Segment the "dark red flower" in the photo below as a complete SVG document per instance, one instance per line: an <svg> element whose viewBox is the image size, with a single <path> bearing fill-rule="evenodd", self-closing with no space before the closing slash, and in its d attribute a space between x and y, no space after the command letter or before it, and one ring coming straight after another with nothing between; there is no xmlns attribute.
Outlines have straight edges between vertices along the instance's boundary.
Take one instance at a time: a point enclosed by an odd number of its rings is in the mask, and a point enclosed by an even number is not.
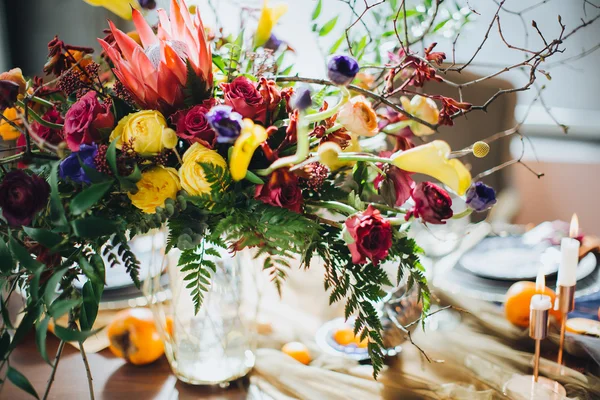
<svg viewBox="0 0 600 400"><path fill-rule="evenodd" d="M432 97L439 100L442 102L442 108L439 114L438 124L452 126L453 124L452 116L461 110L469 110L472 108L472 104L464 102L460 102L452 98L447 97L438 95Z"/></svg>
<svg viewBox="0 0 600 400"><path fill-rule="evenodd" d="M50 190L50 186L44 179L34 174L30 175L21 170L14 170L7 173L4 177L0 186L0 206L2 209L2 214L10 226L16 227L24 225L29 225L32 221L35 214L44 208L48 201Z"/></svg>
<svg viewBox="0 0 600 400"><path fill-rule="evenodd" d="M390 222L381 216L380 212L370 204L365 212L354 214L345 221L345 233L350 236L352 243L348 243L352 258L353 264L363 264L367 263L367 257L375 265L387 257L390 248L392 244L392 230Z"/></svg>
<svg viewBox="0 0 600 400"><path fill-rule="evenodd" d="M86 54L90 54L94 52L93 48L75 46L66 44L56 36L48 43L48 59L43 69L46 75L54 74L55 76L59 76L66 70L70 68L74 64L80 60L76 57L74 57L75 52L79 52L83 55Z"/></svg>
<svg viewBox="0 0 600 400"><path fill-rule="evenodd" d="M425 58L429 61L435 62L436 64L441 65L446 58L446 56L444 52L434 52L432 51L437 44L438 43L434 42L424 51L425 55Z"/></svg>
<svg viewBox="0 0 600 400"><path fill-rule="evenodd" d="M211 127L206 117L206 113L216 104L216 100L212 98L208 100L205 100L202 104L194 106L186 110L180 110L171 116L171 120L176 126L176 131L178 136L186 140L191 144L197 142L210 149L214 147L216 140L216 132Z"/></svg>
<svg viewBox="0 0 600 400"><path fill-rule="evenodd" d="M233 108L233 110L245 117L264 123L265 121L267 106L263 97L254 83L244 76L239 76L230 83L222 83L220 86L224 93L225 103Z"/></svg>
<svg viewBox="0 0 600 400"><path fill-rule="evenodd" d="M81 144L87 144L98 143L102 138L99 130L114 127L114 117L107 104L101 104L97 98L97 93L94 91L89 91L70 107L65 116L64 132L66 141L68 146L71 151L78 151Z"/></svg>
<svg viewBox="0 0 600 400"><path fill-rule="evenodd" d="M32 128L35 133L40 139L53 145L57 145L64 140L63 130L53 129L45 126L37 122L32 123ZM45 121L56 124L64 124L64 119L56 108L52 108L47 111L42 117Z"/></svg>
<svg viewBox="0 0 600 400"><path fill-rule="evenodd" d="M409 172L404 171L392 165L380 163L376 165L385 172L385 176L380 174L374 179L373 183L375 188L389 206L402 206L411 196L416 185ZM389 157L392 152L381 152L380 156L385 157Z"/></svg>
<svg viewBox="0 0 600 400"><path fill-rule="evenodd" d="M425 222L433 224L445 224L447 219L453 217L452 202L451 198L445 190L430 182L421 182L415 188L412 195L415 205L406 215L407 221L412 215L416 218L420 218Z"/></svg>
<svg viewBox="0 0 600 400"><path fill-rule="evenodd" d="M428 81L442 81L442 78L436 74L436 70L430 66L427 62L422 59L411 54L406 54L405 50L401 49L397 54L390 53L390 59L393 64L397 66L398 72L395 67L389 71L386 79L388 83L386 89L389 93L395 89L393 87L395 75L399 72L404 80L403 86L411 85L415 87L421 87Z"/></svg>
<svg viewBox="0 0 600 400"><path fill-rule="evenodd" d="M279 105L282 99L281 92L275 81L262 78L261 77L259 86L260 90L259 91L263 98L266 105L268 111L271 112L275 111Z"/></svg>
<svg viewBox="0 0 600 400"><path fill-rule="evenodd" d="M284 169L278 169L272 173L267 183L263 185L257 185L255 193L255 198L263 202L274 206L286 208L297 213L301 212L303 201L302 193L299 184L297 176Z"/></svg>

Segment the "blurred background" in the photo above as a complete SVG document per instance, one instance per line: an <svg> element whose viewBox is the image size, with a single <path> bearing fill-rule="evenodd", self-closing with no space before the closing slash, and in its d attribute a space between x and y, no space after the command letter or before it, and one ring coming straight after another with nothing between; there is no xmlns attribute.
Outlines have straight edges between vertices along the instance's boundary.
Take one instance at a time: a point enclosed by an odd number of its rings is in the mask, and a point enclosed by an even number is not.
<svg viewBox="0 0 600 400"><path fill-rule="evenodd" d="M520 156L524 145L523 161L532 169L546 175L539 179L522 165L517 164L485 179L502 191L502 200L496 212L498 218L524 224L559 219L568 220L574 212L578 213L584 233L600 234L600 213L595 210L600 193L600 106L597 98L600 88L600 77L596 71L600 61L600 24L593 24L575 33L564 45L565 50L541 66L551 79L540 74L536 85L545 87L541 95L543 105L539 100L530 108L531 102L539 93L534 89L501 97L490 106L487 113L477 112L469 114L468 119L460 118L454 127L442 129L442 138L458 148L515 126L516 122L524 121L521 132L528 137L523 142L516 136L495 143L488 158L474 162L473 169L479 171ZM93 7L80 0L0 0L0 72L19 65L28 76L39 75L46 60L46 44L57 34L67 43L87 46L103 35L109 17L125 30L131 22L123 21L103 8ZM311 18L317 0L280 0L287 3L290 9L273 32L295 49L295 57L291 62L300 76L321 77L325 74L322 48L327 50L331 44L355 18L344 0L324 0L320 20L325 21L337 16L339 20L331 34L324 38L313 32ZM530 24L533 19L547 38L556 38L559 33L558 14L568 30L598 14L600 10L590 2L574 1L507 0L500 15L505 40L513 45L539 49L542 41ZM466 62L480 45L498 7L495 0L481 0L474 2L458 1L454 11L443 17L450 21L431 38L438 42L436 51L445 51L450 61L455 37L452 20L469 12L469 21L463 29L455 48L456 62ZM187 0L188 5L198 5L207 26L221 25L225 32L236 32L243 21L248 26L254 26L263 0ZM501 39L495 26L490 32L488 40L467 72L449 78L461 82L487 75L502 67L523 61L523 52L509 49ZM522 70L516 70L465 91L465 100L475 104L482 104L500 88L520 87L529 79ZM441 86L426 90L456 97L456 92ZM157 0L158 7L168 8L168 0ZM569 126L567 135L558 124ZM413 47L427 46L431 43L419 43ZM149 12L148 19L155 19L154 12Z"/></svg>

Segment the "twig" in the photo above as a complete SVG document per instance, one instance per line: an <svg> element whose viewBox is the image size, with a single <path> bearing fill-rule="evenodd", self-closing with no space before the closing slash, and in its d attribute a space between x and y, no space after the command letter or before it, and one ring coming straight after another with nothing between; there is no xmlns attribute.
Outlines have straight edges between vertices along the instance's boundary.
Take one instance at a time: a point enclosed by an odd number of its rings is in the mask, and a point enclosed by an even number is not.
<svg viewBox="0 0 600 400"><path fill-rule="evenodd" d="M50 390L54 381L56 370L58 366L61 356L65 343L65 341L61 340L59 344L55 358L54 364L52 366L52 370L42 399L45 400L47 399L50 392Z"/></svg>
<svg viewBox="0 0 600 400"><path fill-rule="evenodd" d="M89 392L91 400L95 400L93 385L93 380L90 369L86 354L84 349L83 342L80 341L79 344L80 352L85 366L88 383Z"/></svg>

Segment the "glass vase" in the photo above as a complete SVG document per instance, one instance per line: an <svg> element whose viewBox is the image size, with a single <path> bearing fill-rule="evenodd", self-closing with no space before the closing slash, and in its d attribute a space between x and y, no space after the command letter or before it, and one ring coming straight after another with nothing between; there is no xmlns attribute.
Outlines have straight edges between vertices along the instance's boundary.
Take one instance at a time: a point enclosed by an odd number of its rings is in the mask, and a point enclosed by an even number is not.
<svg viewBox="0 0 600 400"><path fill-rule="evenodd" d="M252 265L243 265L241 256L233 257L224 251L220 257L208 257L216 264L216 271L210 270L210 286L197 313L194 308L192 289L185 287L190 281L184 280L185 274L178 265L178 251L173 250L169 253L167 265L163 274L168 274L168 285L161 284L157 276L146 280L145 287L158 329L164 342L165 352L173 372L180 381L198 385L218 385L226 386L229 382L247 375L253 367L255 362L256 336L255 322L256 309L242 299L256 297L256 292L252 277Z"/></svg>

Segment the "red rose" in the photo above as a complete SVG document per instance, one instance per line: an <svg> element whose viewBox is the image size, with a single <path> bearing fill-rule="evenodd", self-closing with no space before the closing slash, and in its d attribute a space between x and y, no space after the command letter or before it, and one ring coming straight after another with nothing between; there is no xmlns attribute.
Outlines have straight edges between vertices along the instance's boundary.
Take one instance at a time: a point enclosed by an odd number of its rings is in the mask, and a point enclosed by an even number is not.
<svg viewBox="0 0 600 400"><path fill-rule="evenodd" d="M114 118L107 104L101 104L98 100L96 91L89 91L76 102L67 112L65 116L64 132L67 144L71 151L78 151L81 144L91 144L95 142L99 142L102 138L99 130L114 127Z"/></svg>
<svg viewBox="0 0 600 400"><path fill-rule="evenodd" d="M275 81L261 78L260 83L260 92L263 98L266 105L267 109L271 112L275 111L279 105L282 99L281 93Z"/></svg>
<svg viewBox="0 0 600 400"><path fill-rule="evenodd" d="M181 138L186 140L191 144L197 142L210 149L214 147L216 140L216 134L209 124L205 116L208 111L217 103L212 97L210 100L205 100L201 105L197 105L187 110L181 110L172 115L171 119L176 126L177 135Z"/></svg>
<svg viewBox="0 0 600 400"><path fill-rule="evenodd" d="M392 244L392 230L390 222L381 216L380 212L370 204L366 211L354 215L348 218L345 223L345 232L351 237L352 241L348 246L352 255L352 262L355 264L363 264L367 263L367 257L375 265L387 257L388 251Z"/></svg>
<svg viewBox="0 0 600 400"><path fill-rule="evenodd" d="M249 118L257 121L264 122L267 106L262 95L257 89L253 82L243 76L239 76L230 83L224 83L219 86L224 92L225 103L231 107L245 118Z"/></svg>
<svg viewBox="0 0 600 400"><path fill-rule="evenodd" d="M57 145L63 141L63 134L62 130L53 129L45 126L37 122L32 123L32 128L35 133L40 139L53 145ZM57 124L63 124L64 120L60 114L59 111L54 108L52 108L45 113L42 117L45 121Z"/></svg>
<svg viewBox="0 0 600 400"><path fill-rule="evenodd" d="M421 182L416 187L412 195L415 205L413 209L406 214L407 221L413 214L415 218L420 218L425 222L433 224L445 224L447 219L453 217L452 201L449 195L445 190L430 182Z"/></svg>
<svg viewBox="0 0 600 400"><path fill-rule="evenodd" d="M301 190L299 186L297 176L284 169L279 169L272 173L267 183L263 185L257 185L255 194L255 198L263 202L274 206L286 208L297 213L301 212L303 201Z"/></svg>

